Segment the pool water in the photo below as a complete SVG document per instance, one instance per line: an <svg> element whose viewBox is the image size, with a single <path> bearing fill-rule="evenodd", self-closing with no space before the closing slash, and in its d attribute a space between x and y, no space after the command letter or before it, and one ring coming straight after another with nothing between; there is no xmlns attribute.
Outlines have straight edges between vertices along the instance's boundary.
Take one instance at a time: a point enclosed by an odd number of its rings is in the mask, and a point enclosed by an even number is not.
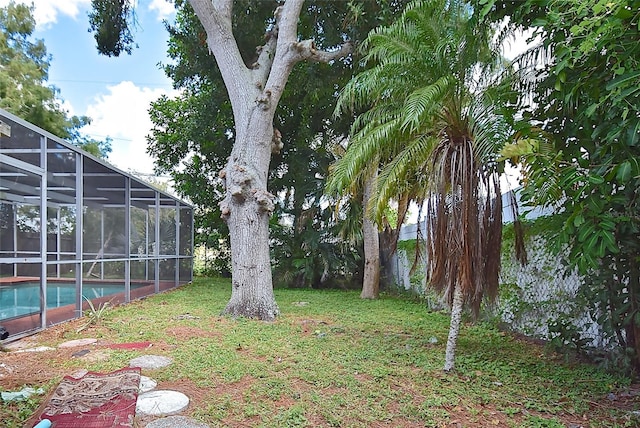
<svg viewBox="0 0 640 428"><path fill-rule="evenodd" d="M36 313L40 313L40 286L39 282L22 282L9 285L4 285L0 286L0 320ZM75 303L76 289L75 283L47 282L47 308L50 309L68 305ZM83 294L86 298L91 299L102 297L117 293L124 292L124 284L107 284L83 283ZM143 286L141 285L132 283L131 289Z"/></svg>

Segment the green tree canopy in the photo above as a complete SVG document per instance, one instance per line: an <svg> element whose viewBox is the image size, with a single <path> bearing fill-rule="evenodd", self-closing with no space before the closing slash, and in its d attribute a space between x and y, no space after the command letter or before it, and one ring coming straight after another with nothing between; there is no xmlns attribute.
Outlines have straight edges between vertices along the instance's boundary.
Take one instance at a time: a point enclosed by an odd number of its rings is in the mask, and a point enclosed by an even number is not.
<svg viewBox="0 0 640 428"><path fill-rule="evenodd" d="M640 81L640 0L588 0L577 2L550 0L504 1L482 0L484 11L497 20L509 14L512 26L533 30L532 39L539 37L540 44L519 59L525 91L521 106L525 121L523 129L539 129L534 138L538 143L524 147L526 197L530 203L556 207L549 229L557 250L570 249L568 260L586 276L580 294L588 303L592 316L618 346L616 365L625 364L640 370Z"/></svg>
<svg viewBox="0 0 640 428"><path fill-rule="evenodd" d="M109 136L103 141L90 138L82 135L79 135L71 140L79 147L89 153L99 158L107 159L109 154L112 150L111 144L112 140Z"/></svg>
<svg viewBox="0 0 640 428"><path fill-rule="evenodd" d="M48 54L43 40L32 41L31 37L35 29L35 20L33 16L33 7L11 1L6 7L0 8L0 80L0 107L31 123L36 125L62 138L67 139L83 148L88 148L92 154L106 158L111 149L110 141L97 141L82 135L78 130L90 122L87 116L70 116L61 108L58 89L47 84L49 66L51 58Z"/></svg>
<svg viewBox="0 0 640 428"><path fill-rule="evenodd" d="M89 14L89 22L90 26L89 31L94 33L98 52L104 55L117 57L123 52L130 54L135 46L131 27L135 27L135 16L133 12L133 6L129 1L99 0L91 0L92 8Z"/></svg>

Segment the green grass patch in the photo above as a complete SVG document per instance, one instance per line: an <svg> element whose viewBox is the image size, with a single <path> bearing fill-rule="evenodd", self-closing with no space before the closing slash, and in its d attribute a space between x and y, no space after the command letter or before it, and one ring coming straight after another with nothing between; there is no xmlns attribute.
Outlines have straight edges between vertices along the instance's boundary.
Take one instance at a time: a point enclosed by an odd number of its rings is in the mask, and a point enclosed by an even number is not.
<svg viewBox="0 0 640 428"><path fill-rule="evenodd" d="M567 426L614 427L634 426L629 411L604 407L606 394L629 382L587 365L570 365L536 345L516 339L486 324L466 325L462 328L457 351L456 372L443 374L444 351L449 325L448 314L428 312L418 301L386 295L375 301L360 299L358 292L277 289L275 293L282 314L272 323L243 319L230 319L219 315L229 298L231 285L227 279L197 279L194 283L176 290L105 311L98 324L59 340L97 336L112 342L151 341L152 349L139 351L110 350L108 359L87 364L79 359L65 362L71 372L79 368L107 372L127 365L130 359L143 354L157 354L173 357L172 366L145 374L162 383L171 384L183 379L196 394L188 411L191 416L212 426L314 427L423 426L439 427L457 423L463 426L551 427ZM1 404L0 415L5 426L20 426L38 405L39 396L22 406Z"/></svg>

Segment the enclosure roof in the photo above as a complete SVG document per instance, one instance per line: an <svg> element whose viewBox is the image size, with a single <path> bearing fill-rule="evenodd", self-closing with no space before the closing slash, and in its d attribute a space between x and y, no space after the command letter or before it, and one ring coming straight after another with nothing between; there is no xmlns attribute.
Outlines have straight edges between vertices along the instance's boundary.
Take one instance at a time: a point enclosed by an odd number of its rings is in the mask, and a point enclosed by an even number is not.
<svg viewBox="0 0 640 428"><path fill-rule="evenodd" d="M48 199L60 204L74 204L76 195L75 174L75 156L69 154L72 152L79 153L85 158L83 164L83 198L89 204L109 205L116 206L125 204L125 178L131 178L131 200L133 205L144 206L155 205L155 192L159 193L160 205L175 205L176 202L191 207L191 205L131 175L79 148L71 143L0 108L0 127L11 126L10 132L13 138L0 135L0 158L3 162L11 156L38 165L41 149L38 134L47 138L47 153L57 156L56 160L47 162ZM36 189L34 185L29 184L28 177L8 179L13 173L5 171L2 178L3 183L0 189L5 196L9 193L19 198L32 195ZM18 173L12 176L18 177Z"/></svg>

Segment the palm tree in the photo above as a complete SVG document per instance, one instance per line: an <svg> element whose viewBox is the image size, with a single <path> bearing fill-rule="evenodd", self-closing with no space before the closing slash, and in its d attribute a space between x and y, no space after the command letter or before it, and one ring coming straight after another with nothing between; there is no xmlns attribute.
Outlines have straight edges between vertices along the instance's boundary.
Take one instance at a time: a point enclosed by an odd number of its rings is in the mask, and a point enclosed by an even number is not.
<svg viewBox="0 0 640 428"><path fill-rule="evenodd" d="M343 219L341 229L341 234L344 240L354 242L361 242L363 247L363 269L361 299L375 299L379 298L380 282L380 250L379 237L376 225L368 214L366 207L375 189L374 187L377 170L372 167L368 171L361 173L358 179L350 183L344 183L338 188L335 182L328 181L328 185L324 193L331 198L336 210L336 216L342 215ZM333 150L334 155L338 160L346 153L342 144L336 144ZM341 209L341 203L343 199L351 203L348 210ZM361 198L363 210L355 210L353 201L358 201L358 206ZM354 215L360 211L361 215L354 221ZM346 211L348 216L343 215Z"/></svg>
<svg viewBox="0 0 640 428"><path fill-rule="evenodd" d="M498 176L501 166L498 161L498 153L512 132L500 113L499 88L494 79L504 63L493 41L494 30L477 19L469 5L459 0L418 0L411 3L395 24L372 31L365 41L366 59L371 67L353 78L342 92L336 109L337 113L358 112L351 130L350 141L345 155L333 165L328 189L344 189L353 183L364 182L371 171L379 171L375 191L369 205L378 220L390 200L403 193L426 202L428 217L427 240L429 284L443 293L452 309L444 370L452 370L463 305L468 305L477 316L483 297L493 298L497 295L501 237L501 196Z"/></svg>

